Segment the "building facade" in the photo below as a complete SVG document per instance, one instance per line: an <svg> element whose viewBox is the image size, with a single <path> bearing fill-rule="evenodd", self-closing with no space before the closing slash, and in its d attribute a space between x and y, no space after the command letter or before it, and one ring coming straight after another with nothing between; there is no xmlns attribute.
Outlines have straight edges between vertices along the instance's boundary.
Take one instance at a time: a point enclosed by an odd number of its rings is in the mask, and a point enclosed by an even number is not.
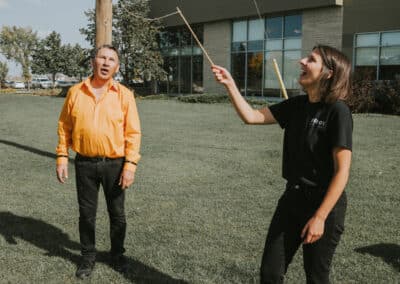
<svg viewBox="0 0 400 284"><path fill-rule="evenodd" d="M300 71L298 60L308 54L316 44L325 44L333 46L341 50L352 60L355 74L373 80L390 80L400 77L400 18L393 11L400 11L400 0L287 0L274 1L258 0L221 0L217 1L207 0L188 0L184 1L174 0L151 0L151 18L160 17L175 11L177 6L181 9L215 64L225 66L232 74L242 94L248 96L280 97L281 93L272 64L272 59L276 58L289 95L294 95L300 92L297 78ZM165 61L165 69L168 73L167 79L159 84L160 92L174 94L197 93L220 93L224 91L214 80L209 64L178 14L162 19L165 29L160 38L160 45Z"/></svg>

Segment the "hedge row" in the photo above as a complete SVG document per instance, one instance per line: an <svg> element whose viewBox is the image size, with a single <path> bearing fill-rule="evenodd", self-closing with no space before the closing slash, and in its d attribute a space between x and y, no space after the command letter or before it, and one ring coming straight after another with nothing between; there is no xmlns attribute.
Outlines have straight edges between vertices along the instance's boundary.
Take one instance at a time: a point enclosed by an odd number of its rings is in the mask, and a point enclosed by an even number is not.
<svg viewBox="0 0 400 284"><path fill-rule="evenodd" d="M391 114L400 115L400 79L397 80L385 81L373 81L361 80L353 82L353 96L349 98L348 103L353 112L358 113L374 113Z"/></svg>

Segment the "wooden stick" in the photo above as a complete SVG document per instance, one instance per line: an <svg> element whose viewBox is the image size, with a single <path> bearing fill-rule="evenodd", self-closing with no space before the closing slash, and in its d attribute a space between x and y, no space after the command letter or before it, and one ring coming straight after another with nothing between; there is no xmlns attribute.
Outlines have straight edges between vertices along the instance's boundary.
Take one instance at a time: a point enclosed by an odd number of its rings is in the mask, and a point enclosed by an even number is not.
<svg viewBox="0 0 400 284"><path fill-rule="evenodd" d="M211 65L211 66L215 65L211 59L196 35L187 21L183 14L179 8L180 7L176 7L177 11L180 15L183 20L193 36L199 46L202 50L208 60Z"/></svg>
<svg viewBox="0 0 400 284"><path fill-rule="evenodd" d="M280 73L279 68L277 62L275 58L273 58L273 63L275 72L277 77L280 84L281 89L283 93L284 98L287 99L288 99L288 97L286 89Z"/></svg>

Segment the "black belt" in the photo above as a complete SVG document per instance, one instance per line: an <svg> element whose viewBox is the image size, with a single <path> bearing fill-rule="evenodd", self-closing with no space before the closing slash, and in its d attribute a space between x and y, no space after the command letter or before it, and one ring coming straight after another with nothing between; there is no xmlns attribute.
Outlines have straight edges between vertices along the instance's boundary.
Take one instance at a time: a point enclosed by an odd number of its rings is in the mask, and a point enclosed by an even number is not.
<svg viewBox="0 0 400 284"><path fill-rule="evenodd" d="M96 162L115 161L120 160L124 160L124 157L111 158L103 156L90 157L84 156L78 153L77 154L75 159L78 161L83 161Z"/></svg>
<svg viewBox="0 0 400 284"><path fill-rule="evenodd" d="M290 189L300 190L315 191L319 190L322 188L319 186L306 184L300 181L298 182L288 182L287 184L287 188Z"/></svg>

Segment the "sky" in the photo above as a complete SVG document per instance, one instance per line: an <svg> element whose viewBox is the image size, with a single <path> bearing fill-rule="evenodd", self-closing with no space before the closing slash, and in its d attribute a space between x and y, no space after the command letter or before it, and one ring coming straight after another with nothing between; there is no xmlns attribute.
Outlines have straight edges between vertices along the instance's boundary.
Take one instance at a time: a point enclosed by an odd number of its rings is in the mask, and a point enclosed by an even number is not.
<svg viewBox="0 0 400 284"><path fill-rule="evenodd" d="M55 31L61 35L62 44L73 44L77 43L84 47L90 47L78 30L81 28L86 27L88 22L84 12L95 7L96 0L0 0L0 28L6 26L31 27L34 32L35 30L40 38L45 37L53 31ZM13 76L17 76L21 74L20 68L8 61L9 75ZM6 62L5 58L0 55L0 61Z"/></svg>

